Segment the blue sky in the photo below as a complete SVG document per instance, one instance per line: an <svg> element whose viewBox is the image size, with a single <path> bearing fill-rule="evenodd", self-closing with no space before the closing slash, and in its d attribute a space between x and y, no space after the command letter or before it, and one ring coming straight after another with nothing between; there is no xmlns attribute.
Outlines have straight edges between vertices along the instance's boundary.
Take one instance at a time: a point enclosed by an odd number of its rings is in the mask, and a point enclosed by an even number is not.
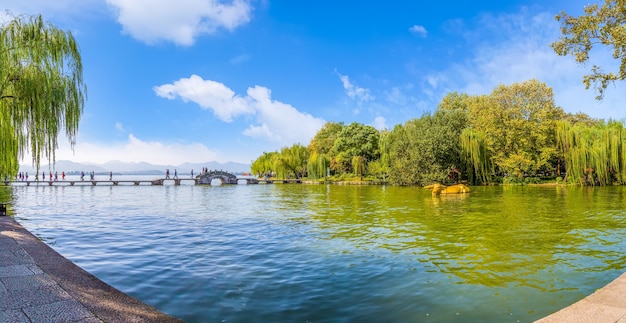
<svg viewBox="0 0 626 323"><path fill-rule="evenodd" d="M177 165L185 162L232 161L248 163L265 151L275 151L298 142L305 145L326 121L369 124L379 129L389 128L435 110L442 97L453 91L471 94L488 94L499 84L509 84L536 78L553 88L557 104L569 112L584 112L594 117L620 119L626 117L624 83L610 86L603 101L596 101L594 90L585 90L580 80L590 68L575 63L572 57L558 57L548 45L559 37L559 25L553 17L562 10L574 15L580 15L588 0L520 1L305 1L135 0L3 0L1 7L15 14L42 14L45 19L74 34L80 44L88 95L74 153L64 137L56 159L101 163L113 160ZM618 65L605 50L599 49L592 58L608 70Z"/></svg>

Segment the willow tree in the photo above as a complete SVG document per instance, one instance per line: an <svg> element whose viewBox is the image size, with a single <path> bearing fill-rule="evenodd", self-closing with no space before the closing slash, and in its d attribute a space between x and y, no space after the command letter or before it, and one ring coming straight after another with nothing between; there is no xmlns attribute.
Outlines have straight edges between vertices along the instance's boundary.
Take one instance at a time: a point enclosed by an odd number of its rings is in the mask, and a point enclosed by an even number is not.
<svg viewBox="0 0 626 323"><path fill-rule="evenodd" d="M622 122L610 121L605 124L599 124L590 126L582 123L572 124L566 121L558 121L556 130L558 146L563 155L567 172L567 182L585 185L608 185L614 182L621 184L626 183L626 130Z"/></svg>
<svg viewBox="0 0 626 323"><path fill-rule="evenodd" d="M86 91L82 74L82 62L77 43L71 32L62 30L43 20L41 16L31 17L16 17L0 26L0 135L0 175L15 175L18 170L18 162L28 151L31 155L33 163L38 170L42 157L53 163L55 159L55 151L58 147L58 136L63 131L73 147L78 129L79 120L83 110Z"/></svg>
<svg viewBox="0 0 626 323"><path fill-rule="evenodd" d="M331 122L327 122L315 135L311 140L307 148L309 156L307 167L308 177L315 179L324 177L327 173L327 169L330 165L330 158L331 160L330 152L338 135L341 131L343 127L343 123Z"/></svg>
<svg viewBox="0 0 626 323"><path fill-rule="evenodd" d="M390 153L391 139L391 132L387 130L382 130L380 133L379 145L380 157L380 165L379 172L381 176L382 174L382 179L385 181L390 169L391 161Z"/></svg>
<svg viewBox="0 0 626 323"><path fill-rule="evenodd" d="M265 152L251 163L251 172L258 176L272 176L276 169L275 166L276 161L278 158L278 152Z"/></svg>
<svg viewBox="0 0 626 323"><path fill-rule="evenodd" d="M306 147L300 144L295 144L290 147L283 147L278 155L276 166L277 175L282 178L285 178L293 174L297 178L303 177L307 169L308 153Z"/></svg>
<svg viewBox="0 0 626 323"><path fill-rule="evenodd" d="M487 148L486 142L483 134L471 128L465 128L461 133L460 137L462 156L470 182L477 184L477 183L488 184L492 179L491 177L494 171L494 166L489 152Z"/></svg>
<svg viewBox="0 0 626 323"><path fill-rule="evenodd" d="M315 179L317 179L325 177L327 172L327 168L330 164L328 158L323 154L317 152L313 152L309 157L307 164L307 169L308 177Z"/></svg>

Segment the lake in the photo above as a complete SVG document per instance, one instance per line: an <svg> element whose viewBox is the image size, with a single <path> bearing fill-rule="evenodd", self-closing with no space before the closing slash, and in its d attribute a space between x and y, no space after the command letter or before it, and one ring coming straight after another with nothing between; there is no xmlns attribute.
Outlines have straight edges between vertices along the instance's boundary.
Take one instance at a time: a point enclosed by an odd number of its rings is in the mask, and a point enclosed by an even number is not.
<svg viewBox="0 0 626 323"><path fill-rule="evenodd" d="M16 220L63 255L107 283L167 313L190 322L247 322L251 321L316 322L527 322L543 317L582 298L619 276L626 268L626 187L473 187L469 195L432 197L430 191L416 187L276 184L218 186L18 186L0 188L0 198L11 201Z"/></svg>

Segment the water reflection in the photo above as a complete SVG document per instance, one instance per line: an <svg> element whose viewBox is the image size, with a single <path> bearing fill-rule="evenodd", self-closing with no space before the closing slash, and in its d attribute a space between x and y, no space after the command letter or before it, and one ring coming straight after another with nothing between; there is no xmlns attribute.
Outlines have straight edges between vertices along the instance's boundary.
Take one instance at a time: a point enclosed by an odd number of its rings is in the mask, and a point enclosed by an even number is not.
<svg viewBox="0 0 626 323"><path fill-rule="evenodd" d="M371 251L373 257L378 249L385 249L406 257L404 261L416 263L419 270L451 274L458 278L460 283L492 287L525 286L544 291L554 291L571 288L559 283L562 272L574 270L604 272L626 268L626 260L622 252L624 244L624 188L534 187L477 187L470 194L433 196L429 192L418 188L363 186L346 187L334 186L299 187L279 188L284 195L278 202L286 210L306 208L322 239L334 240L341 239L349 244L337 244L345 249L334 252L351 252L352 248Z"/></svg>
<svg viewBox="0 0 626 323"><path fill-rule="evenodd" d="M427 189L404 187L273 184L252 185L133 187L13 187L15 211L23 225L43 239L53 242L60 252L110 284L186 321L376 321L417 322L426 320L446 322L531 321L585 296L614 278L626 268L624 233L625 190L621 187L594 188L528 187L475 187L470 194L433 197Z"/></svg>

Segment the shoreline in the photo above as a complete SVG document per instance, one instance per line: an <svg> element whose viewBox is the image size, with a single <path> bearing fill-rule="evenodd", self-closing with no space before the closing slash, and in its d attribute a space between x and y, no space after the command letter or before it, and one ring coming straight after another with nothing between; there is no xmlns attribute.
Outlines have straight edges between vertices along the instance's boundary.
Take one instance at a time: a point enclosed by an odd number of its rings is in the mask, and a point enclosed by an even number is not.
<svg viewBox="0 0 626 323"><path fill-rule="evenodd" d="M84 316L86 321L122 322L183 322L112 287L73 263L36 237L10 216L0 216L0 299L0 321L20 315L32 315L34 307L41 308L55 304L72 302L81 304L77 307L76 305L70 306L69 313L76 312ZM576 302L534 321L540 323L563 322L599 322L626 323L626 272L604 286L599 288L595 292ZM12 279L15 286L15 278L23 279L23 287L13 288L22 291L33 289L31 278L47 277L67 295L60 302L57 298L51 304L43 303L39 296L31 293L30 299L12 295L12 289L8 290L2 286L5 279ZM17 277L10 275L15 271L25 270L29 274L22 274ZM47 282L45 288L49 288L52 284ZM17 302L10 298L18 298Z"/></svg>
<svg viewBox="0 0 626 323"><path fill-rule="evenodd" d="M0 299L0 321L38 321L42 318L49 321L73 321L78 320L86 322L184 322L124 293L100 280L61 255L36 237L10 216L0 216Z"/></svg>
<svg viewBox="0 0 626 323"><path fill-rule="evenodd" d="M549 315L535 321L537 323L549 323L568 322L572 323L579 322L581 323L588 322L626 323L626 273L625 272L606 285L596 290L595 292L576 302Z"/></svg>

